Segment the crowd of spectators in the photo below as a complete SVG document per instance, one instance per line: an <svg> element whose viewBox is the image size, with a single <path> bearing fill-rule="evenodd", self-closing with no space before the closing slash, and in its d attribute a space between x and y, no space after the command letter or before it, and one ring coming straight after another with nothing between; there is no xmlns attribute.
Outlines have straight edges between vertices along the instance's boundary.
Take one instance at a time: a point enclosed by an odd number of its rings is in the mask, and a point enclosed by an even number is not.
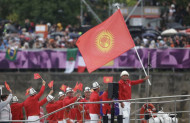
<svg viewBox="0 0 190 123"><path fill-rule="evenodd" d="M159 5L160 6L161 13L160 17L162 18L163 24L164 25L166 23L168 23L175 22L183 25L186 26L188 25L185 25L185 21L187 21L187 17L190 17L190 1L187 5L187 6L178 5L175 0L174 0L170 3L166 1Z"/></svg>
<svg viewBox="0 0 190 123"><path fill-rule="evenodd" d="M154 39L155 38L149 38L149 37L141 39L138 37L137 37L134 39L136 47L142 48L146 47L144 48L187 48L189 47L190 49L190 42L189 44L190 40L189 41L190 37L184 36L179 36L177 35L172 37L171 36L167 37L163 37L159 36Z"/></svg>
<svg viewBox="0 0 190 123"><path fill-rule="evenodd" d="M181 25L185 28L183 29L180 30L184 30L190 28L190 26L184 24L185 18L186 17L190 17L190 1L187 6L182 6L177 4L175 0L172 0L172 2L165 1L161 3L160 3L155 0L146 0L146 3L144 4L147 4L151 6L160 6L160 10L161 14L160 13L161 22L161 26L154 30L156 30L161 32L168 28L166 24L176 23ZM190 47L190 31L189 34L185 34L179 33L175 35L165 36L157 35L159 36L151 37L142 37L136 36L134 39L136 46L142 48L142 47L151 48L185 48ZM150 24L149 25L148 23L147 28L152 28ZM175 29L178 31L181 29Z"/></svg>
<svg viewBox="0 0 190 123"><path fill-rule="evenodd" d="M42 49L63 48L75 48L76 46L76 42L79 36L82 34L77 27L72 27L74 26L70 25L63 27L61 23L54 24L46 23L48 27L48 34L46 38L42 37L38 34L35 33L35 24L28 19L25 20L25 25L22 27L17 24L14 24L10 22L0 23L0 32L4 36L0 36L0 50L4 50L8 48L9 47L13 47L23 49ZM171 48L178 47L182 48L183 47L190 47L190 36L188 35L175 35L166 37L159 35L153 38L151 37L135 37L134 40L137 47L158 48L166 48L170 47ZM169 23L175 22L180 24L183 25L185 15L186 16L190 16L190 2L186 7L180 6L178 6L175 1L175 0L172 1L174 2L170 3L165 2L161 3L155 3L162 7L159 9L161 10L161 14L160 16L163 22L161 26L164 26L164 28L160 28L160 33L164 29L166 29L164 24Z"/></svg>
<svg viewBox="0 0 190 123"><path fill-rule="evenodd" d="M3 36L0 37L0 50L3 50L10 47L13 47L21 49L43 49L62 48L74 48L76 47L75 42L76 44L77 39L81 34L81 32L77 31L77 28L73 27L71 26L73 25L69 25L64 28L63 27L61 23L54 24L52 25L49 23L46 24L48 28L48 33L46 38L43 37L42 34L35 33L35 24L28 19L26 19L25 21L25 25L22 29L20 26L15 26L14 24L14 28L8 28L13 26L13 24L9 23L3 25ZM16 34L12 31L17 30Z"/></svg>
<svg viewBox="0 0 190 123"><path fill-rule="evenodd" d="M161 27L154 29L161 32L168 28L166 24L176 23L181 25L185 28L183 29L176 28L177 31L182 30L184 30L190 28L190 25L185 25L184 20L185 22L185 18L190 17L190 2L186 5L188 6L182 6L177 4L176 0L172 0L172 2L165 1L161 3L155 0L146 0L146 4L150 6L159 6L160 8ZM185 34L179 33L175 35L166 36L162 36L160 35L153 37L138 37L134 38L135 43L137 47L156 48L185 48L190 47L190 31L189 34ZM148 25L147 28L150 28L150 25Z"/></svg>

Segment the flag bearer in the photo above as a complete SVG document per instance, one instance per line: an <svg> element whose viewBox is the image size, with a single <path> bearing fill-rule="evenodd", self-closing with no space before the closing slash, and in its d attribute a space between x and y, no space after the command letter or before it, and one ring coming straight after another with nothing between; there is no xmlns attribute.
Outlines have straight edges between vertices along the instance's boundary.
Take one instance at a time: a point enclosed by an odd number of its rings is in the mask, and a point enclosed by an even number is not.
<svg viewBox="0 0 190 123"><path fill-rule="evenodd" d="M120 75L121 78L119 82L119 92L118 99L121 100L126 100L131 99L131 86L134 85L142 83L146 81L149 77L150 76L146 76L144 79L132 81L129 78L129 73L126 71L122 71ZM119 103L120 115L123 115L124 119L123 118L123 123L129 123L130 115L130 102L128 101L124 102Z"/></svg>

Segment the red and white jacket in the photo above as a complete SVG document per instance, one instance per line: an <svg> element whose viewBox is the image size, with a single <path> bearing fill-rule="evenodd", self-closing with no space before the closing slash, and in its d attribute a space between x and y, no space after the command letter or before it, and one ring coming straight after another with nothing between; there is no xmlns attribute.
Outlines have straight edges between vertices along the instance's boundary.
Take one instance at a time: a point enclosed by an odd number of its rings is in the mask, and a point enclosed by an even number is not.
<svg viewBox="0 0 190 123"><path fill-rule="evenodd" d="M28 97L24 102L24 106L26 114L27 117L32 116L39 116L40 114L40 105L38 101L40 97L41 97L44 92L45 88L44 84L41 88L40 92L37 94L33 96Z"/></svg>
<svg viewBox="0 0 190 123"><path fill-rule="evenodd" d="M100 114L100 104L90 104L89 113L92 114ZM90 98L90 102L93 102L100 101L101 97L99 95L95 90L93 93L92 91Z"/></svg>
<svg viewBox="0 0 190 123"><path fill-rule="evenodd" d="M132 81L128 79L128 80L125 81L121 80L119 82L119 93L118 97L119 95L118 99L120 100L124 100L131 99L131 87L132 85L136 85L141 83L145 81L143 79L139 80Z"/></svg>

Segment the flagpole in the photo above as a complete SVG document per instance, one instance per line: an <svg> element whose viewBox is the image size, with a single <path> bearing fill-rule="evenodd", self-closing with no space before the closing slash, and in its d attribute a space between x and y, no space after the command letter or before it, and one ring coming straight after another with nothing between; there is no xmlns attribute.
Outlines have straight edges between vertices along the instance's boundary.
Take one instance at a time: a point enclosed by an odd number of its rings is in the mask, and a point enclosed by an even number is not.
<svg viewBox="0 0 190 123"><path fill-rule="evenodd" d="M118 11L120 9L118 4L117 7Z"/></svg>
<svg viewBox="0 0 190 123"><path fill-rule="evenodd" d="M144 67L139 55L137 50L135 46L134 48L135 50L140 62L144 72L147 77L147 74ZM151 83L149 79L148 80L149 85L151 85Z"/></svg>
<svg viewBox="0 0 190 123"><path fill-rule="evenodd" d="M41 76L41 80L44 81L44 80Z"/></svg>
<svg viewBox="0 0 190 123"><path fill-rule="evenodd" d="M126 19L125 20L126 23L130 17L138 6L142 1L143 0L139 0L136 4L128 15Z"/></svg>
<svg viewBox="0 0 190 123"><path fill-rule="evenodd" d="M147 77L147 74L141 60L136 48L137 47L134 47L137 55L143 68L145 74ZM151 85L151 83L149 79L148 80L149 85ZM117 7L118 11L120 9L118 4ZM140 1L141 1L142 0L140 0ZM137 5L138 5L138 4L137 3Z"/></svg>

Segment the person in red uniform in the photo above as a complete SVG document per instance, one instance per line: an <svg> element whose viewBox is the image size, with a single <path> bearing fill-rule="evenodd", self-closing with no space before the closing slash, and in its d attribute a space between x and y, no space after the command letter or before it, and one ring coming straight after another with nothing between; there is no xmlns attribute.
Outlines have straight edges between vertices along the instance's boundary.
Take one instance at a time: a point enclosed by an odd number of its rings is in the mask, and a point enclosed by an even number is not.
<svg viewBox="0 0 190 123"><path fill-rule="evenodd" d="M65 109L64 117L65 117L66 122L67 122L71 121L69 122L74 123L76 118L80 120L81 119L81 115L79 116L77 112L76 107L75 109L73 105L72 107L68 108ZM74 94L73 89L69 87L67 87L66 90L66 96L63 101L63 106L66 106L77 101L77 100L80 96L82 94L77 94L75 97Z"/></svg>
<svg viewBox="0 0 190 123"><path fill-rule="evenodd" d="M39 119L40 111L40 106L38 101L39 99L42 95L44 93L45 87L46 82L44 81L42 81L42 86L40 91L37 95L37 93L32 87L29 91L29 95L30 95L24 102L24 107L26 114L26 115L29 121L30 120L35 120ZM39 120L35 122L30 122L33 123L40 123L40 122Z"/></svg>
<svg viewBox="0 0 190 123"><path fill-rule="evenodd" d="M89 123L98 123L100 114L100 104L90 104L89 112L90 114L91 122ZM99 93L100 89L100 84L99 86L98 82L94 82L92 85L92 89L94 90L91 94L90 98L90 102L93 102L100 101L101 97L100 99Z"/></svg>
<svg viewBox="0 0 190 123"><path fill-rule="evenodd" d="M22 112L23 103L18 103L18 99L15 95L12 99L11 110L12 116L12 120L23 120L23 110ZM15 123L22 123L20 122L12 122Z"/></svg>
<svg viewBox="0 0 190 123"><path fill-rule="evenodd" d="M129 73L126 71L122 71L120 75L121 78L119 82L119 92L118 99L121 100L126 100L131 99L131 86L139 84L144 82L149 79L149 76L147 76L143 79L132 81L129 79ZM119 102L120 115L121 115L125 114L124 115L123 123L129 123L130 113L130 102L121 102L120 104Z"/></svg>
<svg viewBox="0 0 190 123"><path fill-rule="evenodd" d="M63 106L63 100L65 96L64 92L60 91L58 94L58 98L59 100L55 102L59 105L58 109L62 108ZM66 123L65 119L64 118L64 110L62 110L58 112L57 111L58 123Z"/></svg>
<svg viewBox="0 0 190 123"><path fill-rule="evenodd" d="M46 109L47 113L50 113L58 109L59 108L59 104L57 103L55 103L54 99L56 98L51 95L49 95L47 96L48 104L46 105ZM58 121L58 113L55 113L49 116L48 117L47 119L49 123L57 123Z"/></svg>
<svg viewBox="0 0 190 123"><path fill-rule="evenodd" d="M38 102L38 103L40 107L40 116L39 114L40 118L44 115L44 114L42 105L43 106L47 101L47 97L45 97L45 98ZM50 91L48 95L51 95L53 93L53 89L51 90ZM42 119L41 118L40 123L44 123L44 119Z"/></svg>
<svg viewBox="0 0 190 123"><path fill-rule="evenodd" d="M108 117L108 123L111 123L111 105L108 103L104 103L106 104L102 104L102 108L104 110L102 110L104 115L107 115ZM101 96L102 101L110 101L112 100L108 98L108 87Z"/></svg>
<svg viewBox="0 0 190 123"><path fill-rule="evenodd" d="M84 93L85 97L86 98L81 99L80 102L89 102L90 100L91 91L90 87L85 87ZM84 111L85 115L84 113L85 117L84 116L85 119L85 123L90 123L90 119L89 110L89 105L91 104L84 104L85 113ZM81 106L83 106L82 104Z"/></svg>

